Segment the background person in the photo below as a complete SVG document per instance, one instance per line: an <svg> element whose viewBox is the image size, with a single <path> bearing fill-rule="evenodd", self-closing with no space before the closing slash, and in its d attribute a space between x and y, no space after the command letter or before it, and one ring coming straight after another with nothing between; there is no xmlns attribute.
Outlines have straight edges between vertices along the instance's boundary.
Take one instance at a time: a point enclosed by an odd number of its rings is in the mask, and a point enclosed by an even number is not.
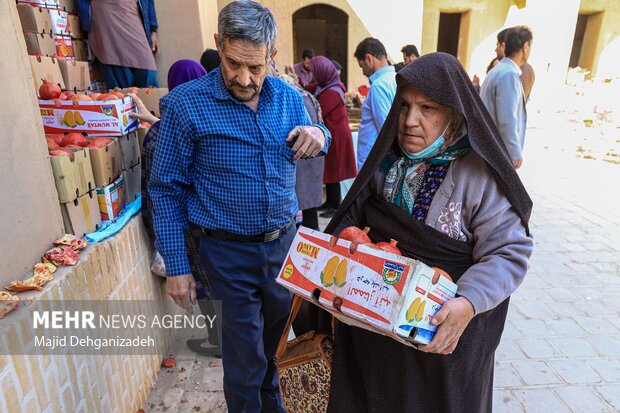
<svg viewBox="0 0 620 413"><path fill-rule="evenodd" d="M320 217L330 218L334 215L335 209L339 207L341 200L340 182L356 176L357 172L351 131L349 125L347 110L345 103L345 95L346 89L340 80L337 70L331 60L323 56L317 56L311 60L310 65L317 84L315 95L320 105L325 125L332 135L332 139L329 152L325 158L325 165L323 181L326 185L326 202L322 207L327 209Z"/></svg>
<svg viewBox="0 0 620 413"><path fill-rule="evenodd" d="M522 154L525 141L527 118L524 90L520 79L521 71L520 66L528 60L531 51L532 33L526 26L513 27L507 32L505 45L504 49L506 56L494 69L490 71L481 88L480 95L484 103L500 133L515 168L518 169L522 164L523 158Z"/></svg>
<svg viewBox="0 0 620 413"><path fill-rule="evenodd" d="M370 89L362 107L362 112L358 135L357 154L357 167L360 171L386 119L396 92L395 71L394 67L389 65L385 48L381 42L374 38L367 38L358 44L354 54L364 75L368 77L370 84Z"/></svg>
<svg viewBox="0 0 620 413"><path fill-rule="evenodd" d="M221 61L218 51L214 49L207 48L202 54L200 59L200 63L206 71L208 73L214 69L219 68Z"/></svg>
<svg viewBox="0 0 620 413"><path fill-rule="evenodd" d="M295 192L297 197L298 206L302 213L302 219L300 225L316 230L319 230L318 206L321 205L323 197L323 177L325 161L325 157L319 156L314 158L302 159L297 160ZM323 124L322 114L320 105L313 95L301 87L297 80L290 76L285 74L279 73L274 64L271 64L271 72L267 75L279 78L294 88L301 97L312 124Z"/></svg>
<svg viewBox="0 0 620 413"><path fill-rule="evenodd" d="M417 47L414 45L410 44L402 47L401 51L403 58L403 62L394 65L396 73L401 70L401 69L415 59L420 57Z"/></svg>
<svg viewBox="0 0 620 413"><path fill-rule="evenodd" d="M153 0L126 1L122 0L77 0L77 6L80 22L83 32L88 33L88 42L94 56L100 64L106 85L110 89L134 86L141 87L158 87L156 68L154 56L159 50L157 34L158 25Z"/></svg>
<svg viewBox="0 0 620 413"><path fill-rule="evenodd" d="M195 81L182 85L164 97L160 106L164 108L149 189L153 202L153 221L157 238L156 245L165 261L168 274L166 292L182 307L191 310L195 287L186 255L183 232L192 223L202 228L200 247L201 266L207 272L211 298L222 302L222 347L225 397L229 412L284 412L273 358L290 310L291 297L287 290L274 283L295 234L294 218L298 210L295 193L296 161L303 156L313 157L325 152L330 138L329 132L320 125L311 125L302 101L297 92L280 80L266 76L267 66L276 54L275 43L277 30L274 17L270 10L255 1L234 1L220 10L215 41L222 60L220 68Z"/></svg>
<svg viewBox="0 0 620 413"><path fill-rule="evenodd" d="M159 119L150 113L139 98L134 94L130 94L138 106L139 113L129 115L152 124L144 139L142 151L142 218L150 238L154 241L155 237L152 221L152 201L148 189L149 181L152 168L153 159L160 126ZM196 284L196 292L199 306L203 314L211 316L215 314L213 307L209 301L207 273L200 267L199 250L200 228L192 227L185 232L185 244L192 275ZM170 91L174 90L177 86L204 76L207 72L198 62L188 59L182 59L172 65L168 73L168 86ZM190 339L186 343L191 350L201 355L215 355L215 350L219 343L217 330L207 323L207 338L201 339Z"/></svg>
<svg viewBox="0 0 620 413"><path fill-rule="evenodd" d="M316 55L313 49L309 48L302 51L302 57L301 61L294 65L292 70L290 66L285 66L285 73L291 76L293 72L303 88L308 88L313 82L313 75L311 71L310 63L311 59Z"/></svg>
<svg viewBox="0 0 620 413"><path fill-rule="evenodd" d="M499 343L507 314L509 297L524 280L533 246L527 227L532 203L512 165L485 108L463 68L455 57L444 53L430 53L404 67L398 75L398 93L385 126L362 170L325 232L336 234L345 226L371 227L369 235L374 243L396 239L403 254L447 271L458 285L458 296L447 301L431 321L438 329L431 343L416 350L385 336L340 323L336 323L334 359L328 411L445 412L492 412L494 353Z"/></svg>

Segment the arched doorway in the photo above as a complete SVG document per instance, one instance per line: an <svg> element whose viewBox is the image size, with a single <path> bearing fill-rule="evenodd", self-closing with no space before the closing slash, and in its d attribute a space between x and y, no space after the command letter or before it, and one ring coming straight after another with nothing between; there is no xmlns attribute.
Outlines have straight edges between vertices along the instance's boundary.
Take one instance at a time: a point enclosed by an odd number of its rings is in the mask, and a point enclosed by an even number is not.
<svg viewBox="0 0 620 413"><path fill-rule="evenodd" d="M342 66L341 76L343 83L347 86L348 30L348 15L338 8L324 4L317 4L301 8L293 14L293 50L295 63L300 62L303 49L312 48L318 54L323 55L339 62Z"/></svg>

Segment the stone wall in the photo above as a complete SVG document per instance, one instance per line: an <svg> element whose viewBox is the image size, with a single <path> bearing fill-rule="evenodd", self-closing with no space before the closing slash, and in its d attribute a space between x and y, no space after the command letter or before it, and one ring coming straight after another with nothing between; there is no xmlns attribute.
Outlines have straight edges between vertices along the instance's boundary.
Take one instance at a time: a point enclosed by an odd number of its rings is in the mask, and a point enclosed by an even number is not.
<svg viewBox="0 0 620 413"><path fill-rule="evenodd" d="M146 331L159 343L158 355L135 355L129 354L118 356L94 355L39 355L33 356L13 355L33 344L33 338L27 324L26 309L17 309L0 321L0 354L11 354L0 356L0 411L14 413L55 412L119 412L135 413L146 399L157 375L162 358L169 346L171 338L170 333ZM163 279L152 275L149 268L152 248L144 230L141 219L138 215L132 219L119 234L100 243L90 245L80 253L79 263L73 267L62 267L55 274L54 280L48 283L42 292L34 294L20 294L33 300L154 300L159 315L175 313L178 309L165 295Z"/></svg>

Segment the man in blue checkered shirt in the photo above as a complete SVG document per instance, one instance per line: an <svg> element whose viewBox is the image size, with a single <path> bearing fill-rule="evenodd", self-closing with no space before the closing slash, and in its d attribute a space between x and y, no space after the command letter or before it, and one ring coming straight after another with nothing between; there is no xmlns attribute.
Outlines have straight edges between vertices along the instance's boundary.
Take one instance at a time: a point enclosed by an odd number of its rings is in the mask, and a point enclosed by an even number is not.
<svg viewBox="0 0 620 413"><path fill-rule="evenodd" d="M285 412L281 402L276 370L273 358L290 309L291 299L289 292L274 282L295 234L294 217L298 209L295 193L295 161L301 157L325 155L331 136L321 125L311 125L302 101L297 92L277 78L265 77L268 64L275 55L276 24L272 12L258 3L246 0L231 2L220 12L215 40L222 59L220 68L199 79L178 86L161 101L163 115L149 185L153 206L153 218L157 248L164 258L168 275L165 291L181 306L190 310L195 296L195 287L185 251L183 232L190 222L203 228L199 258L208 276L211 298L222 301L222 348L225 396L229 412Z"/></svg>

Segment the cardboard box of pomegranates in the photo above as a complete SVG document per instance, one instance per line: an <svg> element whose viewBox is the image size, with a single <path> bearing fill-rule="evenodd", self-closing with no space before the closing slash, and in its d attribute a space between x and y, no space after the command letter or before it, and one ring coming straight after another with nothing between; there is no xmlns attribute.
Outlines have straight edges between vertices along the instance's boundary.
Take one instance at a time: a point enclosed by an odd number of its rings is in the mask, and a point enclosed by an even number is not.
<svg viewBox="0 0 620 413"><path fill-rule="evenodd" d="M138 119L129 117L129 113L137 113L137 108L130 97L126 97L109 100L81 100L77 101L67 100L38 100L44 128L46 134L58 134L66 132L83 132L91 136L117 136L124 135L135 130L139 123Z"/></svg>
<svg viewBox="0 0 620 413"><path fill-rule="evenodd" d="M307 300L325 309L345 323L388 336L404 344L414 347L419 344L429 344L437 328L430 325L431 318L447 300L455 296L457 287L446 272L400 254L394 242L372 244L365 231L351 226L343 231L339 238L303 227L300 227L278 276L276 282ZM357 241L353 244L349 239Z"/></svg>

